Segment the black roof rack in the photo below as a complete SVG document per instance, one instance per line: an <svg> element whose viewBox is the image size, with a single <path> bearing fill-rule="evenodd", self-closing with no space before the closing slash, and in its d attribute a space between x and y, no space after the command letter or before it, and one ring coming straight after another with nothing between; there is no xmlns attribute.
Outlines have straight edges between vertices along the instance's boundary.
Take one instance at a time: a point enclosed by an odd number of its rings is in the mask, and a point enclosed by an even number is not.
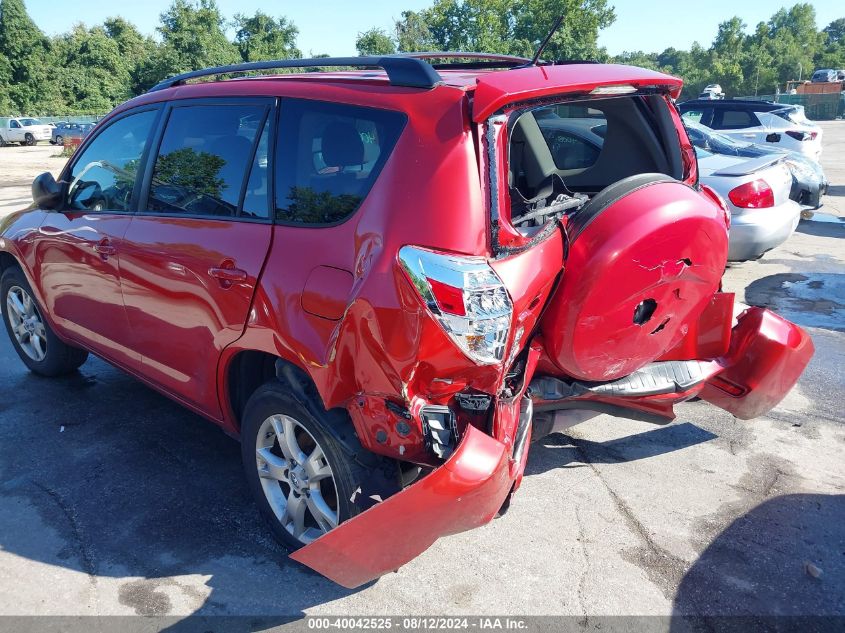
<svg viewBox="0 0 845 633"><path fill-rule="evenodd" d="M479 53L456 51L428 51L422 52L401 53L400 56L423 60L448 60L452 59L463 60L478 60L474 61L436 62L429 64L435 69L480 69L515 68L531 61L527 58L502 54Z"/></svg>
<svg viewBox="0 0 845 633"><path fill-rule="evenodd" d="M431 89L440 83L442 79L433 66L420 57L413 55L387 55L381 56L336 57L248 62L193 71L174 76L155 85L148 92L152 92L180 85L192 79L233 73L290 68L354 67L366 68L379 67L384 69L392 85L427 89ZM468 57L475 57L475 54L464 54Z"/></svg>

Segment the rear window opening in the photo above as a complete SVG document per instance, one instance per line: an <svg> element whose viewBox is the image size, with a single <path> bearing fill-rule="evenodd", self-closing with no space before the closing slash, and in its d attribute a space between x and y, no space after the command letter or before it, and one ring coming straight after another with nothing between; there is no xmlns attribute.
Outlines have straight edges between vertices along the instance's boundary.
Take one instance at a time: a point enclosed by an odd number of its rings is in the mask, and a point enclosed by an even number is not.
<svg viewBox="0 0 845 633"><path fill-rule="evenodd" d="M619 180L644 173L659 173L683 180L683 167L677 133L664 98L655 95L617 97L553 103L513 112L509 120L508 174L512 224L522 233L530 234L554 216L574 212L599 192Z"/></svg>

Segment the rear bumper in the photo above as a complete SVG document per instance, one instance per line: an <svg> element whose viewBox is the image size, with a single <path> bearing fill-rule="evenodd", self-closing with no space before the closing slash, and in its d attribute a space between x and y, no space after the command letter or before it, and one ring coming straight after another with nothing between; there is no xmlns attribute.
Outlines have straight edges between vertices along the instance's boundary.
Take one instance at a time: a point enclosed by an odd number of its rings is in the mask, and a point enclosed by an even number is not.
<svg viewBox="0 0 845 633"><path fill-rule="evenodd" d="M799 222L801 209L799 205L791 199L773 208L747 210L732 216L729 237L729 244L728 261L743 261L755 258L786 241L793 233Z"/></svg>
<svg viewBox="0 0 845 633"><path fill-rule="evenodd" d="M791 390L808 364L814 352L814 346L811 338L802 328L763 308L750 307L738 317L737 325L733 328L729 351L717 361L723 368L719 373L707 380L700 394L701 398L731 413L739 419L751 419L765 414L778 404Z"/></svg>
<svg viewBox="0 0 845 633"><path fill-rule="evenodd" d="M399 567L422 553L440 537L472 529L489 522L503 505L517 477L518 465L513 463L507 446L474 427L468 427L459 446L447 462L420 481L369 509L292 554L292 558L347 588L357 587Z"/></svg>

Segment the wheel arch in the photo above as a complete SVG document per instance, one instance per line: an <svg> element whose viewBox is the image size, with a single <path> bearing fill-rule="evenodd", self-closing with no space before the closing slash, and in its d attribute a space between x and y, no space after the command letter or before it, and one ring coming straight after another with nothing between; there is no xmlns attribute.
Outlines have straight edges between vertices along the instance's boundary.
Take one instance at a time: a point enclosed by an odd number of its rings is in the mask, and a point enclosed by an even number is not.
<svg viewBox="0 0 845 633"><path fill-rule="evenodd" d="M6 251L0 251L0 275L8 269L16 267L22 269L22 267L16 258L10 253Z"/></svg>
<svg viewBox="0 0 845 633"><path fill-rule="evenodd" d="M272 380L277 380L288 388L304 403L312 403L314 407L324 414L326 410L315 383L305 370L297 364L278 355L257 349L241 349L232 353L225 361L223 373L224 383L222 392L236 432L240 431L243 412L247 402L253 393L262 385Z"/></svg>

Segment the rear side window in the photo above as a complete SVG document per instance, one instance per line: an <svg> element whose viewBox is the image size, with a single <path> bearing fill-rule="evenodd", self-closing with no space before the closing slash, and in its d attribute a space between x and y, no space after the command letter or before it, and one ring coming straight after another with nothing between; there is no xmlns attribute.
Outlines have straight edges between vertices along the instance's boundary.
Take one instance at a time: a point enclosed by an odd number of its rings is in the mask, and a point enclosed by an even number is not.
<svg viewBox="0 0 845 633"><path fill-rule="evenodd" d="M71 184L68 191L67 208L89 212L106 211L130 211L131 197L139 164L158 112L150 110L126 116L109 125L98 134L74 163L70 176Z"/></svg>
<svg viewBox="0 0 845 633"><path fill-rule="evenodd" d="M147 211L201 216L215 216L230 217L237 215L245 180L252 167L255 145L267 111L264 105L197 105L176 107L171 111L154 166Z"/></svg>
<svg viewBox="0 0 845 633"><path fill-rule="evenodd" d="M384 110L303 100L289 99L282 102L276 160L276 219L283 222L314 225L334 224L345 219L355 212L369 192L398 140L406 119L405 114Z"/></svg>
<svg viewBox="0 0 845 633"><path fill-rule="evenodd" d="M760 125L756 117L752 112L745 110L736 110L726 109L717 112L715 119L715 127L718 129L740 129Z"/></svg>
<svg viewBox="0 0 845 633"><path fill-rule="evenodd" d="M607 129L607 121L602 111L591 108L584 108L585 112L578 112L576 117L570 114L571 106L539 108L534 111L534 116L550 151L556 167L560 170L581 170L591 167L598 159Z"/></svg>

